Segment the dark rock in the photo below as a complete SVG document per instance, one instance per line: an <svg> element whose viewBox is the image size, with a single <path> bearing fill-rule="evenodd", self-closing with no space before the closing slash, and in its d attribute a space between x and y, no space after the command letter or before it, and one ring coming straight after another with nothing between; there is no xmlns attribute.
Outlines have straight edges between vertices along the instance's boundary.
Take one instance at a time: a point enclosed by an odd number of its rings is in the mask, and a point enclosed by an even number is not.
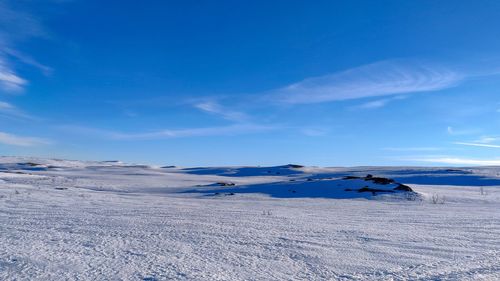
<svg viewBox="0 0 500 281"><path fill-rule="evenodd" d="M355 176L346 176L342 178L345 180L360 179L361 179L361 177Z"/></svg>
<svg viewBox="0 0 500 281"><path fill-rule="evenodd" d="M365 180L366 181L371 181L374 183L384 185L390 184L396 182L392 179L391 179L380 177L374 177L373 175L369 174L365 177L351 176L347 176L343 177L344 180L361 179Z"/></svg>
<svg viewBox="0 0 500 281"><path fill-rule="evenodd" d="M413 191L409 186L402 184L398 184L398 186L392 190L395 190L400 191L413 192Z"/></svg>
<svg viewBox="0 0 500 281"><path fill-rule="evenodd" d="M384 185L395 183L396 182L392 179L385 178L379 177L373 177L373 176L369 178L368 177L364 180L371 181L374 183Z"/></svg>
<svg viewBox="0 0 500 281"><path fill-rule="evenodd" d="M19 165L31 166L32 167L40 166L41 164L31 162L28 162L24 163L19 163Z"/></svg>
<svg viewBox="0 0 500 281"><path fill-rule="evenodd" d="M217 182L216 184L220 186L234 186L237 184L230 182Z"/></svg>
<svg viewBox="0 0 500 281"><path fill-rule="evenodd" d="M357 191L361 193L364 192L370 192L374 193L377 192L384 192L391 193L395 192L393 190L389 190L375 189L367 187L364 187L360 189Z"/></svg>

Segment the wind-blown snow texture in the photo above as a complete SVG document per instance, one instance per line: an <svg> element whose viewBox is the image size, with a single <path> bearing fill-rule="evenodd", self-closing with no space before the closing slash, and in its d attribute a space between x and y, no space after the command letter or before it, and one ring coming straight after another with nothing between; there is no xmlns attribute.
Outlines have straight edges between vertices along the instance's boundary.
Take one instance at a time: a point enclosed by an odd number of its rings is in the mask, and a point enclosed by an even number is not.
<svg viewBox="0 0 500 281"><path fill-rule="evenodd" d="M0 280L323 280L500 280L500 168L491 167L454 169L436 168L380 168L374 167L352 168L321 168L293 166L267 167L200 168L153 167L112 162L88 162L2 157L0 163ZM364 178L344 179L348 176L364 177L368 174L393 179L398 183L378 184ZM400 191L392 192L399 183L406 184L418 193ZM364 187L377 192L357 192ZM431 203L433 197L439 196L436 204Z"/></svg>

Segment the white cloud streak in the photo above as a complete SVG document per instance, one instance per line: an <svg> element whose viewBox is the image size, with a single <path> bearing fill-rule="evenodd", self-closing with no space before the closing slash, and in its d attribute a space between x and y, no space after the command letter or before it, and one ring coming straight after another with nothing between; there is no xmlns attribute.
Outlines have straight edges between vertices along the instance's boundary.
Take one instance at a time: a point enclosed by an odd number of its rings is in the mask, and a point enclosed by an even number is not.
<svg viewBox="0 0 500 281"><path fill-rule="evenodd" d="M442 150L442 148L436 147L385 147L387 148L383 148L383 150L388 151L395 151L399 152L404 151L437 151Z"/></svg>
<svg viewBox="0 0 500 281"><path fill-rule="evenodd" d="M22 110L11 104L6 102L0 101L0 117L6 117L18 119L22 119L32 121L39 121L40 119L22 111Z"/></svg>
<svg viewBox="0 0 500 281"><path fill-rule="evenodd" d="M312 137L318 137L327 135L329 132L329 130L325 128L304 128L300 130L302 134Z"/></svg>
<svg viewBox="0 0 500 281"><path fill-rule="evenodd" d="M0 88L1 92L20 92L28 83L28 81L16 73L12 64L14 60L37 68L48 76L53 69L40 63L34 59L16 50L16 46L20 43L29 39L34 38L47 37L47 31L38 19L30 13L17 9L13 9L9 3L13 1L0 1Z"/></svg>
<svg viewBox="0 0 500 281"><path fill-rule="evenodd" d="M427 158L420 158L408 159L412 161L431 163L447 164L454 165L472 165L477 166L475 165L484 166L493 166L500 165L500 159L473 159L467 158L447 157L431 157Z"/></svg>
<svg viewBox="0 0 500 281"><path fill-rule="evenodd" d="M234 125L215 127L194 128L180 129L168 129L149 132L129 133L105 130L85 127L73 126L59 126L60 129L70 132L86 135L91 135L113 140L145 140L166 139L179 138L198 137L221 136L229 136L256 133L280 129L276 126L270 126L250 124L236 124Z"/></svg>
<svg viewBox="0 0 500 281"><path fill-rule="evenodd" d="M462 135L469 135L476 134L480 132L480 130L476 129L471 129L457 130L450 126L448 126L446 130L446 131L449 135L453 135L457 136Z"/></svg>
<svg viewBox="0 0 500 281"><path fill-rule="evenodd" d="M10 45L20 41L35 37L47 37L47 32L41 23L36 17L29 13L18 9L13 9L8 3L11 1L0 1L0 42L4 45Z"/></svg>
<svg viewBox="0 0 500 281"><path fill-rule="evenodd" d="M364 103L355 107L355 108L362 109L373 109L380 108L385 106L391 102L397 100L402 100L406 98L406 96L396 96L394 97L376 100Z"/></svg>
<svg viewBox="0 0 500 281"><path fill-rule="evenodd" d="M497 141L499 141L500 139L500 138L496 137L495 137L484 136L474 142L479 143L491 143Z"/></svg>
<svg viewBox="0 0 500 281"><path fill-rule="evenodd" d="M10 48L6 48L2 51L7 54L17 59L21 62L34 67L40 70L43 74L48 75L52 74L53 70L52 68L43 64L39 62L33 58L16 50L14 50Z"/></svg>
<svg viewBox="0 0 500 281"><path fill-rule="evenodd" d="M213 101L204 101L206 102L202 102L194 104L194 107L202 111L212 114L220 116L225 119L227 120L236 121L242 121L248 119L248 117L245 113L236 111L230 110Z"/></svg>
<svg viewBox="0 0 500 281"><path fill-rule="evenodd" d="M390 102L390 99L381 99L379 100L371 101L363 104L359 106L358 107L358 108L367 109L371 109L384 107L386 104Z"/></svg>
<svg viewBox="0 0 500 281"><path fill-rule="evenodd" d="M492 148L500 148L500 145L491 144L483 143L465 142L454 142L454 144L469 146L479 147Z"/></svg>
<svg viewBox="0 0 500 281"><path fill-rule="evenodd" d="M50 141L46 139L34 137L28 137L20 136L4 132L0 132L0 144L2 144L14 146L26 146L24 147L31 146L46 145L51 144L51 141Z"/></svg>
<svg viewBox="0 0 500 281"><path fill-rule="evenodd" d="M1 102L0 100L0 111L4 111L15 110L15 108L12 104L5 102Z"/></svg>
<svg viewBox="0 0 500 281"><path fill-rule="evenodd" d="M8 66L4 59L0 56L0 86L4 91L9 92L17 92L23 89L23 88L27 83L27 81L16 74L12 68Z"/></svg>
<svg viewBox="0 0 500 281"><path fill-rule="evenodd" d="M458 73L442 67L413 62L391 61L382 61L371 64L328 75L306 79L297 83L288 86L271 92L270 97L280 103L297 104L302 104L328 102L372 97L389 96L393 95L435 91L453 87L459 84L462 80L464 76ZM375 107L383 104L379 102L378 104L373 104Z"/></svg>

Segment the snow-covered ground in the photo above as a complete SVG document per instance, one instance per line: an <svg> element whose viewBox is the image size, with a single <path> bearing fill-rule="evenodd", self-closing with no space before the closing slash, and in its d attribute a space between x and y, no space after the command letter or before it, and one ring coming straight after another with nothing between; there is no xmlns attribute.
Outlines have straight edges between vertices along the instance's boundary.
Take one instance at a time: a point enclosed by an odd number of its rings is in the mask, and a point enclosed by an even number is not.
<svg viewBox="0 0 500 281"><path fill-rule="evenodd" d="M396 167L319 168L288 165L276 167L186 168L131 165L119 162L89 162L3 157L0 162L0 280L342 280L500 280L500 168L490 167L461 169ZM393 189L401 184L407 185L417 193ZM379 182L372 179L378 177L394 179L396 182Z"/></svg>

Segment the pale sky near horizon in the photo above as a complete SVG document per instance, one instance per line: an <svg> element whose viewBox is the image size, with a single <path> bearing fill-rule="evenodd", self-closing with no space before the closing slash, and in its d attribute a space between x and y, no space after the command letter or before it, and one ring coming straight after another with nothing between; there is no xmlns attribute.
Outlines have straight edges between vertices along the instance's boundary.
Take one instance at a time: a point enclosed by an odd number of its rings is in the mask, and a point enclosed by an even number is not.
<svg viewBox="0 0 500 281"><path fill-rule="evenodd" d="M0 155L12 155L93 160L109 160L189 166L222 165L274 165L291 163L324 166L382 165L500 165L500 1L184 1L0 0Z"/></svg>

